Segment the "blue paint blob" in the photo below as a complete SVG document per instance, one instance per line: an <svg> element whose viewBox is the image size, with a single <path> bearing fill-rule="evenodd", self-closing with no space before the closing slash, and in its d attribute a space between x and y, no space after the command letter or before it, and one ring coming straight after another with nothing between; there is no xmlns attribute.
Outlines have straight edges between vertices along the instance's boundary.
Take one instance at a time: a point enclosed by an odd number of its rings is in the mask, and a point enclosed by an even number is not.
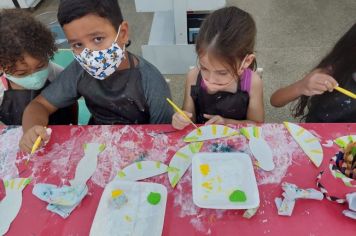
<svg viewBox="0 0 356 236"><path fill-rule="evenodd" d="M233 146L226 144L213 143L210 147L211 148L209 148L211 152L234 152L235 150Z"/></svg>

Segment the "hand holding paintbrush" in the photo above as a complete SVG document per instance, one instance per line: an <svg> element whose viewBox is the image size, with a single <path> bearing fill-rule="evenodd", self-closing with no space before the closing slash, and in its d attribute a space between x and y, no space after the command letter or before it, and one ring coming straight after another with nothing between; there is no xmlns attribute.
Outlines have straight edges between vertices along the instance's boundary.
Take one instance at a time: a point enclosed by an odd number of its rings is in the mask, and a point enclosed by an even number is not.
<svg viewBox="0 0 356 236"><path fill-rule="evenodd" d="M42 142L46 142L49 140L50 134L50 128L47 132L46 127L40 126L34 126L25 133L20 142L20 144L21 150L27 153L34 154L39 147L40 147Z"/></svg>
<svg viewBox="0 0 356 236"><path fill-rule="evenodd" d="M194 126L197 130L198 134L201 134L201 130L190 118L187 114L187 113L182 110L172 101L168 98L166 99L168 102L181 117L183 117L184 121L188 122Z"/></svg>

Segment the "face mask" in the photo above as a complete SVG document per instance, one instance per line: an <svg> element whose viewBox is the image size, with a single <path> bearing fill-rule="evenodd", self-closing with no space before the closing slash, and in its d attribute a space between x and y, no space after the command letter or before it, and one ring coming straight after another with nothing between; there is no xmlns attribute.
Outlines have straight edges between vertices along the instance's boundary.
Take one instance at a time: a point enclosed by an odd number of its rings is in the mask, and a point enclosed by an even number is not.
<svg viewBox="0 0 356 236"><path fill-rule="evenodd" d="M78 55L74 54L74 56L81 66L93 77L99 80L103 80L115 72L117 68L121 63L124 58L124 52L125 48L121 49L117 43L117 39L120 32L120 27L118 33L114 41L110 47L106 49L94 51L86 48Z"/></svg>
<svg viewBox="0 0 356 236"><path fill-rule="evenodd" d="M49 73L49 68L47 65L47 67L39 71L29 75L20 78L9 75L6 75L6 78L16 84L23 87L24 88L30 90L37 90L42 89L48 77Z"/></svg>

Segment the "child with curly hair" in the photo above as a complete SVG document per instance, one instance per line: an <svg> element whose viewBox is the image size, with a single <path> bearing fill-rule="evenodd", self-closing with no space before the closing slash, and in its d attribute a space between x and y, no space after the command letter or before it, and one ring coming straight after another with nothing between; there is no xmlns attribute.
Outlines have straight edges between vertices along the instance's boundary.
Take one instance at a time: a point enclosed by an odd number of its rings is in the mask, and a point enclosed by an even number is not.
<svg viewBox="0 0 356 236"><path fill-rule="evenodd" d="M0 122L7 125L21 125L23 112L28 104L48 85L56 78L62 69L58 66L48 61L54 55L56 48L52 34L45 26L36 20L28 13L18 8L13 10L0 10L0 17L0 82ZM64 108L51 115L49 122L51 124L64 124L77 123L77 108L76 104Z"/></svg>

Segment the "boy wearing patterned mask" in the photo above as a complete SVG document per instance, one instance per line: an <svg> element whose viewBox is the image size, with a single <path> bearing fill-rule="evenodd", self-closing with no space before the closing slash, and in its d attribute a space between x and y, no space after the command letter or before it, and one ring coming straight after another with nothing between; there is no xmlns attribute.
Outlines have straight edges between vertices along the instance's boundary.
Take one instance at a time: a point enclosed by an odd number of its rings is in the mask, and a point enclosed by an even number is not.
<svg viewBox="0 0 356 236"><path fill-rule="evenodd" d="M0 123L8 125L21 125L23 112L28 104L46 87L56 78L62 69L55 64L48 61L54 54L56 50L53 37L49 29L35 19L25 11L17 9L18 10L1 10L0 13L0 112ZM49 117L49 124L77 124L77 103L64 107Z"/></svg>
<svg viewBox="0 0 356 236"><path fill-rule="evenodd" d="M44 128L47 124L49 115L59 108L74 103L79 97L83 96L92 116L88 124L102 124L106 125L117 124L145 124L170 123L173 112L171 108L165 101L166 97L170 97L169 87L161 74L155 67L145 60L126 51L125 46L129 40L129 32L128 23L124 21L117 0L62 0L59 5L58 18L70 44L76 60L63 71L57 81L43 91L27 108L24 115L23 123L24 135L20 142L20 149L28 153L39 134L45 142L48 138Z"/></svg>

